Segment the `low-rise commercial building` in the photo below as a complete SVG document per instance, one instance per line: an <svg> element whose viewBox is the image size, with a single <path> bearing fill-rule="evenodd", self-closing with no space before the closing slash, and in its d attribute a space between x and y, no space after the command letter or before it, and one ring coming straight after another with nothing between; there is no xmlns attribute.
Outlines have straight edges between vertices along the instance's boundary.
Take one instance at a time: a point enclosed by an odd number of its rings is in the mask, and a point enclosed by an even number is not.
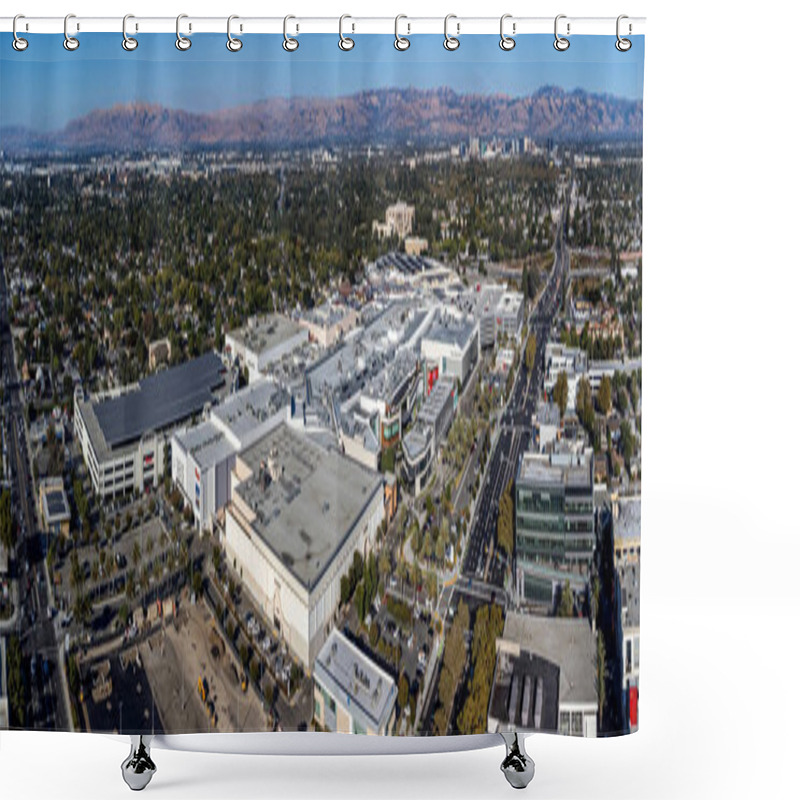
<svg viewBox="0 0 800 800"><path fill-rule="evenodd" d="M226 333L224 346L232 359L238 359L240 363L246 366L252 381L258 373L265 374L269 366L308 341L309 334L307 329L289 318L279 314L269 314L262 317L250 317L245 326Z"/></svg>
<svg viewBox="0 0 800 800"><path fill-rule="evenodd" d="M597 736L598 703L595 666L596 640L587 619L540 617L509 611L506 616L503 636L496 641L497 659L488 712L488 732L557 732L564 735L591 737Z"/></svg>
<svg viewBox="0 0 800 800"><path fill-rule="evenodd" d="M325 348L331 347L339 341L358 325L359 318L358 311L346 305L334 303L328 301L322 305L301 313L297 320L299 325L307 330L310 340L317 342Z"/></svg>
<svg viewBox="0 0 800 800"><path fill-rule="evenodd" d="M618 629L621 633L619 658L621 666L622 692L624 718L630 731L638 730L639 673L640 653L640 553L641 531L641 497L618 498L613 505L613 526L617 588L617 601L619 612Z"/></svg>
<svg viewBox="0 0 800 800"><path fill-rule="evenodd" d="M404 243L404 248L407 255L414 256L420 256L428 250L429 244L427 239L423 237L411 236L405 238Z"/></svg>
<svg viewBox="0 0 800 800"><path fill-rule="evenodd" d="M331 732L376 735L390 735L393 731L398 687L392 677L363 652L339 630L334 629L316 658L313 671L314 687L314 720L324 729Z"/></svg>
<svg viewBox="0 0 800 800"><path fill-rule="evenodd" d="M375 431L380 425L378 412L366 413L358 406L352 409L340 412L338 429L340 442L343 450L346 455L367 467L377 471L379 467L381 451L381 443Z"/></svg>
<svg viewBox="0 0 800 800"><path fill-rule="evenodd" d="M225 369L219 356L211 352L172 368L153 374L130 386L114 390L86 399L80 387L75 389L74 418L75 432L96 494L103 499L117 497L133 491L144 491L157 485L166 468L166 448L169 432L201 412L216 401L216 393L225 387Z"/></svg>
<svg viewBox="0 0 800 800"><path fill-rule="evenodd" d="M460 319L445 317L431 327L421 340L420 351L428 366L437 366L439 375L455 378L464 387L478 360L479 343L478 324L466 317Z"/></svg>
<svg viewBox="0 0 800 800"><path fill-rule="evenodd" d="M149 342L148 349L148 363L150 371L154 371L158 367L164 364L169 364L172 355L170 342L168 338L163 338Z"/></svg>
<svg viewBox="0 0 800 800"><path fill-rule="evenodd" d="M523 296L520 292L512 291L505 291L501 296L495 309L495 336L502 335L511 340L518 340L524 320L525 305Z"/></svg>
<svg viewBox="0 0 800 800"><path fill-rule="evenodd" d="M321 444L309 435L296 431L284 422L238 455L231 477L231 502L226 506L223 545L229 563L267 617L305 667L309 670L333 627L334 615L339 603L341 577L350 569L356 549L366 557L374 544L377 531L385 512L382 476L341 454L336 447Z"/></svg>
<svg viewBox="0 0 800 800"><path fill-rule="evenodd" d="M457 402L457 390L453 378L440 378L435 384L420 408L414 428L403 437L402 444L403 455L402 476L417 496L428 480L438 449L445 437L454 418Z"/></svg>
<svg viewBox="0 0 800 800"><path fill-rule="evenodd" d="M47 477L39 480L39 511L45 533L56 535L69 536L71 515L69 503L64 486L63 478L57 477Z"/></svg>
<svg viewBox="0 0 800 800"><path fill-rule="evenodd" d="M291 417L291 400L287 392L271 381L262 379L245 387L211 409L207 419L197 425L177 431L171 436L171 478L193 510L195 524L202 530L210 529L231 497L231 475L237 453L257 440L270 430Z"/></svg>
<svg viewBox="0 0 800 800"><path fill-rule="evenodd" d="M576 347L569 347L559 342L548 342L545 347L545 364L544 389L547 396L551 397L557 380L560 373L565 373L568 387L567 410L575 411L577 392L577 386L581 377L588 377L588 361L586 352Z"/></svg>

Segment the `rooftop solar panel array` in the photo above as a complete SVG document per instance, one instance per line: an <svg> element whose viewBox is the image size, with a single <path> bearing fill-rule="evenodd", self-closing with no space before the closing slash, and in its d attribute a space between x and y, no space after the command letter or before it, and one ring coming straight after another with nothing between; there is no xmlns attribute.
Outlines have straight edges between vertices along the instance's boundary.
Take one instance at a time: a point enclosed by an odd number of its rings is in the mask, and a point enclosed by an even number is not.
<svg viewBox="0 0 800 800"><path fill-rule="evenodd" d="M213 390L224 384L224 367L218 355L211 352L180 365L147 377L140 382L139 388L118 397L102 400L94 405L95 414L109 447L115 447L137 439L147 432L165 428L202 410L205 403L213 400Z"/></svg>
<svg viewBox="0 0 800 800"><path fill-rule="evenodd" d="M429 266L427 262L424 258L397 252L392 252L379 257L376 261L376 265L381 269L390 268L395 268L408 275L415 274L428 270Z"/></svg>

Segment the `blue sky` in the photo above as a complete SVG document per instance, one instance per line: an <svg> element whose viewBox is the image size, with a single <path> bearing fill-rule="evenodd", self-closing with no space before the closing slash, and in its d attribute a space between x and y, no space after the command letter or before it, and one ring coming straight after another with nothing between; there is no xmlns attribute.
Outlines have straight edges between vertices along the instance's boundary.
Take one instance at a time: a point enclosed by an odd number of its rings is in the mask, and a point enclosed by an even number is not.
<svg viewBox="0 0 800 800"><path fill-rule="evenodd" d="M644 36L633 36L633 48L625 54L615 50L615 36L573 36L567 52L556 52L551 35L518 36L516 49L506 53L499 48L497 35L465 35L457 52L445 51L441 35L416 35L408 51L396 52L391 35L357 35L355 49L344 53L337 48L338 35L302 34L300 49L290 55L281 48L281 35L244 35L242 51L231 54L225 47L225 34L194 34L191 50L180 52L174 47L175 34L141 34L137 51L127 52L120 46L121 34L82 34L78 51L66 52L61 35L28 35L30 46L20 54L11 47L11 34L0 34L0 126L21 125L38 130L54 130L96 108L106 108L118 103L147 102L198 112L227 108L275 96L343 96L365 89L411 86L424 89L448 86L457 92L502 93L520 97L548 85L641 99L643 90Z"/></svg>

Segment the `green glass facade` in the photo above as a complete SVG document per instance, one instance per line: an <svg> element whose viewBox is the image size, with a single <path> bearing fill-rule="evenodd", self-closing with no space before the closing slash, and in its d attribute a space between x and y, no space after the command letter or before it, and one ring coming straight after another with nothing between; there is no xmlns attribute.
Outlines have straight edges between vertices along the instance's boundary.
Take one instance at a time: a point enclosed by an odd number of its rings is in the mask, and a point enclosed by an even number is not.
<svg viewBox="0 0 800 800"><path fill-rule="evenodd" d="M575 590L582 590L587 583L595 546L595 533L593 507L592 474L589 469L589 481L584 485L567 485L550 480L543 482L521 476L517 478L515 504L515 551L517 568L522 574L521 586L525 599L544 603L551 599L556 585L562 585L568 579Z"/></svg>

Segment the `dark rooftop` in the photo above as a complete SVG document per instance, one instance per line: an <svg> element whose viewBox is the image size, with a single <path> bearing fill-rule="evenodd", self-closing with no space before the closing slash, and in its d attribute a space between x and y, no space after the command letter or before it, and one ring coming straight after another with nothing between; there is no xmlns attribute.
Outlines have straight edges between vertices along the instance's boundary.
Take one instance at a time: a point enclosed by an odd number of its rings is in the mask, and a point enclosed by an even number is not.
<svg viewBox="0 0 800 800"><path fill-rule="evenodd" d="M518 656L505 652L499 654L488 717L500 723L502 729L558 731L559 686L560 672L558 665L536 654L522 650Z"/></svg>
<svg viewBox="0 0 800 800"><path fill-rule="evenodd" d="M212 392L224 383L224 367L217 353L209 352L197 358L145 378L139 382L138 388L121 395L93 403L93 409L108 446L112 448L140 438L143 434L170 426L202 410L203 406L214 399Z"/></svg>

